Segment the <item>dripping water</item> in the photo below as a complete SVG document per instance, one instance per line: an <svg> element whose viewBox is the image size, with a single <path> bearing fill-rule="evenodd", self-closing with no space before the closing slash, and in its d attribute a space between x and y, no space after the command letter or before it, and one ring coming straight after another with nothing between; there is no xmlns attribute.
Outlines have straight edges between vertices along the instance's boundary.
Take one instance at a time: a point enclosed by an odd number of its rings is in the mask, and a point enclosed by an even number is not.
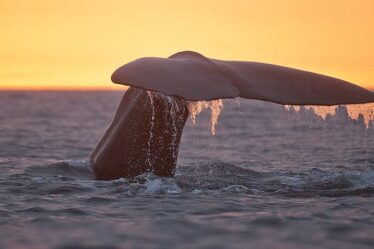
<svg viewBox="0 0 374 249"><path fill-rule="evenodd" d="M177 135L176 118L178 117L176 117L179 110L179 106L177 102L171 97L170 96L162 95L162 99L167 103L165 104L170 104L170 121L171 119L173 129L172 138L173 158L175 162L177 158L176 159L177 155L175 154L176 142Z"/></svg>
<svg viewBox="0 0 374 249"><path fill-rule="evenodd" d="M344 108L346 111L349 118L356 121L360 123L362 122L368 129L370 125L374 120L374 104L370 103L366 104L359 104L345 105L323 106L312 106L314 105L301 106L285 105L285 110L299 112L303 109L308 110L313 112L324 120L329 116L333 116L337 115L339 109Z"/></svg>
<svg viewBox="0 0 374 249"><path fill-rule="evenodd" d="M188 107L190 115L191 120L194 125L196 124L196 118L202 111L206 109L210 109L211 113L211 126L210 130L212 135L216 135L216 128L218 121L218 119L223 109L223 99L216 99L218 100L206 101L188 101ZM177 102L171 97L163 94L150 91L146 91L148 96L150 99L152 107L152 121L150 132L150 139L148 142L148 151L150 151L150 145L152 137L152 131L154 124L154 118L155 113L154 106L154 97L157 97L170 104L171 104L170 112L171 120L172 124L174 128L173 140L173 146L175 146L176 132L176 124L175 115L179 110L179 106ZM239 100L237 100L238 106L240 106Z"/></svg>
<svg viewBox="0 0 374 249"><path fill-rule="evenodd" d="M147 170L151 171L152 168L152 164L150 159L151 157L151 141L153 137L153 133L155 118L155 114L154 97L153 92L149 91L146 91L151 103L152 109L151 122L151 126L149 132L149 137L147 147L148 145L147 152L147 160L149 169Z"/></svg>
<svg viewBox="0 0 374 249"><path fill-rule="evenodd" d="M219 116L223 108L223 100L221 99L216 99L218 100L206 101L191 101L188 103L188 107L190 114L191 119L194 125L196 124L196 117L204 110L210 108L211 112L211 132L214 136L216 133L216 124L217 126Z"/></svg>
<svg viewBox="0 0 374 249"><path fill-rule="evenodd" d="M171 145L173 149L173 159L175 160L177 159L177 155L175 153L177 144L176 139L177 141L177 120L178 112L180 111L180 107L178 103L173 97L169 96L163 94L150 91L147 91L147 94L150 100L152 107L152 114L151 123L150 134L148 142L148 151L147 156L148 154L148 160L149 168L152 169L152 164L150 160L150 158L151 142L154 136L153 135L154 126L155 118L155 110L154 101L155 99L164 101L165 105L166 106L170 106L169 112L170 113L165 115L166 118L170 116L170 119L164 121L169 122L171 122L173 128L172 135L172 140Z"/></svg>

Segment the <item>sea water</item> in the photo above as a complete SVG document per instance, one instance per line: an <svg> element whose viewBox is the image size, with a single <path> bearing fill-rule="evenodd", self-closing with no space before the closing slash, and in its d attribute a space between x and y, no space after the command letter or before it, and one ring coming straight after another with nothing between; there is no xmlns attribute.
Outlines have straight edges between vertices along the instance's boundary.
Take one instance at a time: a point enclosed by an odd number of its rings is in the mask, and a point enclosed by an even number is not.
<svg viewBox="0 0 374 249"><path fill-rule="evenodd" d="M188 120L181 141L175 178L160 178L150 174L141 175L133 179L121 179L110 181L95 181L87 168L87 157L108 126L123 93L119 92L1 92L0 97L0 248L288 248L374 248L374 126L351 119L343 107L323 118L306 108L298 112L285 110L283 106L260 101L237 99L214 103L221 113L217 116L213 136L210 108Z"/></svg>

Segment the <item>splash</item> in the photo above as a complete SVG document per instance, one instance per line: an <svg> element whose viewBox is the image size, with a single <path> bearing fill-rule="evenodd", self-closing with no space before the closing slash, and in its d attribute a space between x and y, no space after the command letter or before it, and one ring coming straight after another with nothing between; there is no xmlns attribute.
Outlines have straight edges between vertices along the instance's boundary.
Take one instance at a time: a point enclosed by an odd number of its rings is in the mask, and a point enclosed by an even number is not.
<svg viewBox="0 0 374 249"><path fill-rule="evenodd" d="M328 115L329 115L333 116L337 114L337 110L341 107L345 107L347 111L348 116L352 119L357 121L362 118L364 123L367 128L368 128L370 123L374 121L374 105L373 103L370 103L366 104L358 104L334 106L304 106L305 109L313 111L315 114L319 116L325 120ZM289 111L294 109L297 113L301 110L300 106L285 105L285 109Z"/></svg>
<svg viewBox="0 0 374 249"><path fill-rule="evenodd" d="M222 99L217 99L219 100L205 101L190 101L188 104L188 108L190 113L191 119L194 125L196 124L196 117L204 110L210 108L211 112L211 132L214 136L216 133L216 124L217 126L219 116L223 108L223 103Z"/></svg>

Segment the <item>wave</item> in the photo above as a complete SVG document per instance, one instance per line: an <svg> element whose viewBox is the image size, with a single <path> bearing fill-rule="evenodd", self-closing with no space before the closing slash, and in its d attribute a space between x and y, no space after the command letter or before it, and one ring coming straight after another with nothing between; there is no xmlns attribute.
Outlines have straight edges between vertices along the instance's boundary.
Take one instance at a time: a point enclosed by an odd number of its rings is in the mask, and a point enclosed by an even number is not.
<svg viewBox="0 0 374 249"><path fill-rule="evenodd" d="M228 162L216 161L197 162L178 166L175 178L168 178L158 177L152 174L143 174L131 179L123 178L111 181L100 181L94 180L88 168L88 160L70 160L48 165L30 167L21 174L15 174L8 176L6 181L0 183L6 185L9 191L33 193L38 194L61 194L82 193L99 190L109 196L113 194L122 194L126 196L164 194L181 194L185 193L200 194L212 194L216 193L229 194L241 194L271 196L300 197L304 198L320 196L332 197L347 196L374 196L374 168L370 166L353 169L341 167L331 170L312 169L301 172L282 171L276 172L263 172L250 169L244 164L239 166Z"/></svg>

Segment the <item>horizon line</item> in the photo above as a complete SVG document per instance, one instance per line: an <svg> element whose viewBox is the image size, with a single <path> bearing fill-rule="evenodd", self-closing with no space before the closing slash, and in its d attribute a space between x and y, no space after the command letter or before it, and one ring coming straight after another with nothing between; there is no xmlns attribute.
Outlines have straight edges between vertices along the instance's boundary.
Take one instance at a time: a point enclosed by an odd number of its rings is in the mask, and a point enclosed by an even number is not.
<svg viewBox="0 0 374 249"><path fill-rule="evenodd" d="M0 92L113 92L127 90L128 86L123 85L123 88L121 89L118 87L103 87L99 88L95 87L80 88L76 87L66 88L1 88L0 86ZM374 93L374 88L364 88L366 89Z"/></svg>
<svg viewBox="0 0 374 249"><path fill-rule="evenodd" d="M129 87L128 86L122 85L123 86L111 87L0 87L0 92L5 92L9 91L16 92L29 91L27 92L40 91L68 91L120 91L125 90Z"/></svg>

